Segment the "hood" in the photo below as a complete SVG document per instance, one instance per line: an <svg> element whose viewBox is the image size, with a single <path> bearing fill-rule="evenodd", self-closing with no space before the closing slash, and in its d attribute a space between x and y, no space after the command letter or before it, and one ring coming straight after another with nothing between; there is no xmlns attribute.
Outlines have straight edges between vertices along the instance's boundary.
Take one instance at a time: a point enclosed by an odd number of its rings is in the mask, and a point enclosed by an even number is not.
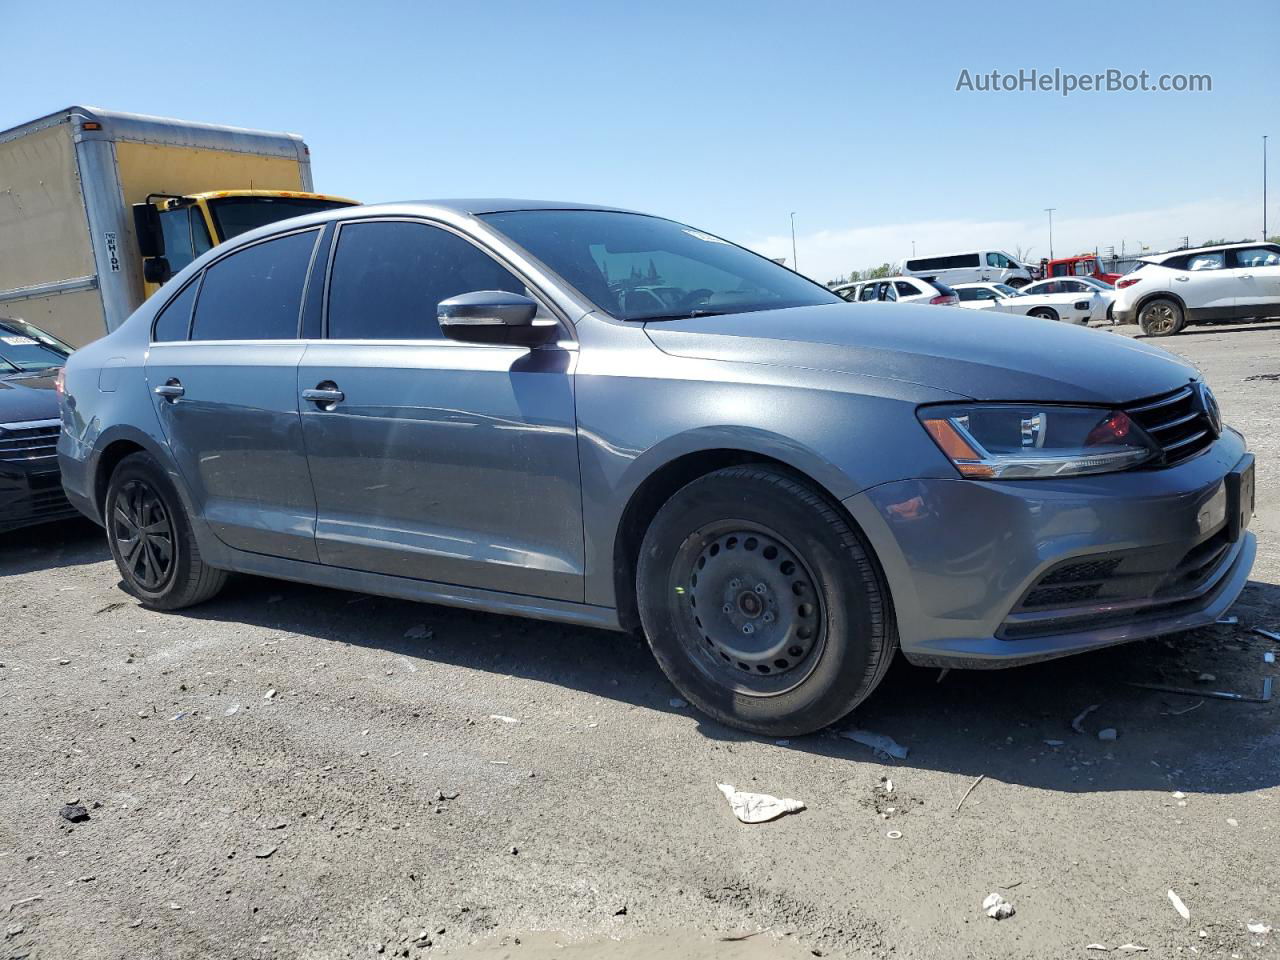
<svg viewBox="0 0 1280 960"><path fill-rule="evenodd" d="M676 356L800 367L891 379L931 387L976 400L1104 404L1122 404L1172 390L1196 377L1196 368L1164 351L1112 333L1019 315L912 304L833 304L649 323L645 330L659 350Z"/></svg>
<svg viewBox="0 0 1280 960"><path fill-rule="evenodd" d="M53 376L14 376L0 379L0 425L21 422L58 419L60 415L58 397Z"/></svg>

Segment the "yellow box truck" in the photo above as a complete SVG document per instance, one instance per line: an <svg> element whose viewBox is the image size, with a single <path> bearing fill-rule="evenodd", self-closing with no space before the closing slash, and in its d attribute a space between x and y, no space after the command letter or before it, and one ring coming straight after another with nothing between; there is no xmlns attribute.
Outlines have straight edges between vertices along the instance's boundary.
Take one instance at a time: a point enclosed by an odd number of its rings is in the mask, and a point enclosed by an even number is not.
<svg viewBox="0 0 1280 960"><path fill-rule="evenodd" d="M313 193L308 147L297 134L258 131L73 106L0 133L0 316L19 316L77 347L115 328L171 275L212 246L249 229L280 219L356 202Z"/></svg>

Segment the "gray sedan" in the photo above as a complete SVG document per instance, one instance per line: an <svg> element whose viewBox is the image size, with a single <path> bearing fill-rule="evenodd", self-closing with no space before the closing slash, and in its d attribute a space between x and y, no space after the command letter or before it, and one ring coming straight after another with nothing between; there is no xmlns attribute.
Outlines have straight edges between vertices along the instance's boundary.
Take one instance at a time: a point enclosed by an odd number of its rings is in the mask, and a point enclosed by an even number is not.
<svg viewBox="0 0 1280 960"><path fill-rule="evenodd" d="M105 528L126 589L148 607L170 610L209 600L233 571L605 628L643 631L662 667L682 694L715 719L765 735L801 734L837 721L873 692L898 649L914 664L988 668L1030 662L1213 622L1242 590L1254 558L1252 459L1192 367L1155 347L1071 327L927 306L849 305L823 287L713 234L665 219L589 205L483 200L352 207L280 222L234 239L197 258L114 332L77 352L66 365L59 456L67 496Z"/></svg>

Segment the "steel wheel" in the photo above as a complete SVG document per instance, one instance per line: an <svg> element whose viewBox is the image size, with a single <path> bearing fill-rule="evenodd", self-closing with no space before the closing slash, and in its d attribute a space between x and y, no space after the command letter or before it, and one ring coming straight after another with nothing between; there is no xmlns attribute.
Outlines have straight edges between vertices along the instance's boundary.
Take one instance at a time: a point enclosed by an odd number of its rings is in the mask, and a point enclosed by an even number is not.
<svg viewBox="0 0 1280 960"><path fill-rule="evenodd" d="M806 680L826 643L826 618L822 595L814 576L801 556L777 533L765 527L738 521L727 521L700 529L680 548L672 568L673 590L683 602L677 624L680 639L695 664L714 682L750 696L773 696L789 690Z"/></svg>
<svg viewBox="0 0 1280 960"><path fill-rule="evenodd" d="M110 527L121 562L140 588L157 593L172 576L175 556L173 522L159 494L143 480L131 479L121 487L114 503Z"/></svg>

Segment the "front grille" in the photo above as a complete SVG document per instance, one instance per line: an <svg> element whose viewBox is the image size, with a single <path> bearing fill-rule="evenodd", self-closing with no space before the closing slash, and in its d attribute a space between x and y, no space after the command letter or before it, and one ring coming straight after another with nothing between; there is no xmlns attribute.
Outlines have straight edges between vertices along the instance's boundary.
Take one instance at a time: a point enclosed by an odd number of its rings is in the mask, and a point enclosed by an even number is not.
<svg viewBox="0 0 1280 960"><path fill-rule="evenodd" d="M54 420L7 424L0 427L0 462L37 463L56 459L56 447L60 432L60 423Z"/></svg>
<svg viewBox="0 0 1280 960"><path fill-rule="evenodd" d="M1157 465L1168 466L1188 460L1212 445L1217 436L1219 428L1205 409L1197 385L1189 385L1172 392L1138 402L1125 408L1125 413L1159 444L1164 456Z"/></svg>

